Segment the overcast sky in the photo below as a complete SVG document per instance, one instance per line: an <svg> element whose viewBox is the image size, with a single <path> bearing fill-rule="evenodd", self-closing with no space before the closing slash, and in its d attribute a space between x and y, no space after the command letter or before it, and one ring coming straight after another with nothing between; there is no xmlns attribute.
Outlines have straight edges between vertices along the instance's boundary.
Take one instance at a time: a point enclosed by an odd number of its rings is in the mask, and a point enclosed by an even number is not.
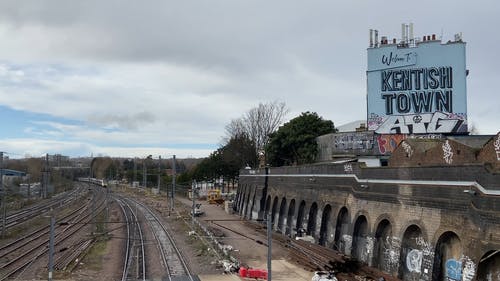
<svg viewBox="0 0 500 281"><path fill-rule="evenodd" d="M493 134L499 131L500 101L495 83L500 79L500 1L488 1L239 1L46 1L0 1L0 149L13 158L59 153L72 156L102 155L132 157L157 156L204 157L219 146L225 125L261 102L284 101L290 109L288 120L305 111L315 112L338 125L366 118L366 51L369 41L369 28L379 29L379 36L400 37L401 23L413 23L416 37L433 33L447 41L461 31L467 44L468 92L468 121L483 134Z"/></svg>

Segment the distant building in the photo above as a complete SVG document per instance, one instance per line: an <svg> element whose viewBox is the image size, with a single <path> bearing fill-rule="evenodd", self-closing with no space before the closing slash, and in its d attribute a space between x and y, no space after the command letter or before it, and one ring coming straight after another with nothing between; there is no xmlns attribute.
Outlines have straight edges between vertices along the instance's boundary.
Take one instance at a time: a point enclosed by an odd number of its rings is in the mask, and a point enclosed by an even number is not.
<svg viewBox="0 0 500 281"><path fill-rule="evenodd" d="M403 165L425 165L439 162L435 153L445 143L455 149L455 161L460 163L471 162L486 162L476 154L483 149L487 142L493 142L492 136L468 136L467 121L467 113L465 45L460 34L456 34L454 40L444 43L434 35L426 35L421 38L413 37L413 24L403 24L401 38L389 40L385 35L379 39L377 30L370 30L370 40L367 52L367 121L355 121L338 127L338 132L317 137L318 149L317 162L332 162L337 163L349 161L365 162L367 166ZM399 158L404 154L403 150L411 146L415 153L413 159ZM420 152L432 154L433 160L424 157ZM391 161L388 159L398 150Z"/></svg>

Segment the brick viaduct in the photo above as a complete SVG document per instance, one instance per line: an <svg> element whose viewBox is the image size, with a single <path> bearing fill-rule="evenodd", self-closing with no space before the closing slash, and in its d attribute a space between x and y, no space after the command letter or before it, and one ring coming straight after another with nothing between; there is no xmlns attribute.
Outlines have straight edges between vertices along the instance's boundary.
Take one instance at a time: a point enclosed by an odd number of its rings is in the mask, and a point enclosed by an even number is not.
<svg viewBox="0 0 500 281"><path fill-rule="evenodd" d="M301 229L315 238L316 243L350 254L363 262L405 280L500 280L500 174L490 170L488 166L478 164L454 166L414 167L384 167L368 168L359 163L321 164L306 166L270 168L241 171L235 209L243 218L251 220L265 220L270 217L275 231L293 237L297 235L297 230Z"/></svg>

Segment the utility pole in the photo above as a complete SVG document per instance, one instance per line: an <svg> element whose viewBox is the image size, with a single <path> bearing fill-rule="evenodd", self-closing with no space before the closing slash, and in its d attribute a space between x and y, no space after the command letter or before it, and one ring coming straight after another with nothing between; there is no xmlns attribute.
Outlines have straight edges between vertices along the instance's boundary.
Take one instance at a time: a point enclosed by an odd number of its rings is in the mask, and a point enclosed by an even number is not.
<svg viewBox="0 0 500 281"><path fill-rule="evenodd" d="M134 156L134 175L132 185L137 181L137 160Z"/></svg>
<svg viewBox="0 0 500 281"><path fill-rule="evenodd" d="M91 234L93 234L93 233L96 228L95 207L96 208L95 202L96 198L96 192L95 194L96 186L93 184L91 184L90 179L93 178L92 172L93 156L92 154L89 166L89 179L88 183L89 191L92 187L92 195L91 214L91 219L92 225Z"/></svg>
<svg viewBox="0 0 500 281"><path fill-rule="evenodd" d="M49 175L49 156L47 152L46 157L45 166L43 174L43 179L42 196L44 199L48 197L48 193Z"/></svg>
<svg viewBox="0 0 500 281"><path fill-rule="evenodd" d="M160 193L160 189L161 173L161 155L159 156L158 165L158 170L157 185L158 193Z"/></svg>
<svg viewBox="0 0 500 281"><path fill-rule="evenodd" d="M194 226L195 218L195 196L196 184L196 180L193 180L192 185L191 193L192 199L192 222Z"/></svg>
<svg viewBox="0 0 500 281"><path fill-rule="evenodd" d="M172 168L173 172L172 181L172 188L171 205L171 209L174 210L174 201L175 193L176 175L176 157L177 156L173 155L173 159Z"/></svg>
<svg viewBox="0 0 500 281"><path fill-rule="evenodd" d="M146 188L147 180L147 171L146 167L147 159L146 157L143 162L143 187Z"/></svg>
<svg viewBox="0 0 500 281"><path fill-rule="evenodd" d="M27 173L28 186L27 189L27 195L28 199L31 199L31 188L30 183L31 185L31 181L30 177L31 177L29 173Z"/></svg>
<svg viewBox="0 0 500 281"><path fill-rule="evenodd" d="M54 280L52 278L54 262L54 237L55 219L53 214L51 214L50 219L50 229L49 248L49 265L48 280L50 281Z"/></svg>
<svg viewBox="0 0 500 281"><path fill-rule="evenodd" d="M267 240L268 245L267 262L267 266L268 276L267 280L270 281L272 280L272 269L271 265L272 251L272 223L271 216L268 212L267 221Z"/></svg>

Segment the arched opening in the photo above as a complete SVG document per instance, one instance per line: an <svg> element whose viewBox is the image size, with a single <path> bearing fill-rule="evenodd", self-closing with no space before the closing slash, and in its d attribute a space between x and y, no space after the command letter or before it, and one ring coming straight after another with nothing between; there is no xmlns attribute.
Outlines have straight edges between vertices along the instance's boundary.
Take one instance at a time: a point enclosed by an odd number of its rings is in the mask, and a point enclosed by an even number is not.
<svg viewBox="0 0 500 281"><path fill-rule="evenodd" d="M400 261L398 273L398 277L404 280L420 280L423 257L422 245L426 243L423 238L421 229L416 225L410 225L406 230L403 236L400 252Z"/></svg>
<svg viewBox="0 0 500 281"><path fill-rule="evenodd" d="M390 254L395 250L392 247L392 227L390 222L386 219L383 219L378 225L375 233L373 266L387 272L391 273L397 264L397 260L393 261L394 254Z"/></svg>
<svg viewBox="0 0 500 281"><path fill-rule="evenodd" d="M238 204L238 213L241 215L243 215L244 211L244 200L246 193L246 185L242 187L242 192L239 197L240 197Z"/></svg>
<svg viewBox="0 0 500 281"><path fill-rule="evenodd" d="M368 263L369 257L369 253L371 252L368 234L368 223L366 218L364 215L360 215L356 220L354 225L353 236L353 241L352 250L351 254L358 260L363 262Z"/></svg>
<svg viewBox="0 0 500 281"><path fill-rule="evenodd" d="M329 204L325 206L322 213L322 218L321 222L320 233L319 244L325 246L328 238L328 225L330 220L331 214L331 207Z"/></svg>
<svg viewBox="0 0 500 281"><path fill-rule="evenodd" d="M314 202L311 206L309 212L307 228L307 235L309 235L315 237L316 225L317 218L317 214L318 208L317 203Z"/></svg>
<svg viewBox="0 0 500 281"><path fill-rule="evenodd" d="M349 223L349 216L347 207L342 207L338 213L336 225L335 229L334 248L346 254L350 254L350 250L352 243L352 237L348 235Z"/></svg>
<svg viewBox="0 0 500 281"><path fill-rule="evenodd" d="M293 217L295 213L295 199L292 199L290 202L289 209L288 207L287 223L287 227L285 232L287 236L292 236L293 232L292 230L293 228Z"/></svg>
<svg viewBox="0 0 500 281"><path fill-rule="evenodd" d="M244 195L243 204L243 208L244 210L243 215L246 219L247 217L247 215L249 204L248 204L250 196L250 191L247 191L249 192Z"/></svg>
<svg viewBox="0 0 500 281"><path fill-rule="evenodd" d="M273 201L272 211L271 216L271 222L274 229L274 227L275 219L277 211L278 205L278 197L275 197Z"/></svg>
<svg viewBox="0 0 500 281"><path fill-rule="evenodd" d="M278 225L278 229L277 227L278 232L283 233L284 224L286 213L286 198L283 198L281 202L279 214Z"/></svg>
<svg viewBox="0 0 500 281"><path fill-rule="evenodd" d="M440 281L458 280L462 280L462 257L463 253L461 243L459 237L453 232L449 231L442 234L438 240L436 246L434 253L433 274L433 280Z"/></svg>
<svg viewBox="0 0 500 281"><path fill-rule="evenodd" d="M301 201L298 212L297 216L296 229L297 234L300 234L304 232L303 225L303 221L305 206L305 201Z"/></svg>
<svg viewBox="0 0 500 281"><path fill-rule="evenodd" d="M243 193L244 187L247 185L245 185L238 186L237 191L237 192L235 200L235 204L233 206L235 211L238 212L241 210L240 206L241 202L241 198Z"/></svg>
<svg viewBox="0 0 500 281"><path fill-rule="evenodd" d="M263 217L264 217L264 220L267 220L268 219L268 215L270 208L271 201L271 197L270 194L267 198L265 206L265 209Z"/></svg>
<svg viewBox="0 0 500 281"><path fill-rule="evenodd" d="M256 196L256 192L253 193L253 198L252 198L250 210L249 215L249 216L250 221L253 217L253 212L255 201Z"/></svg>
<svg viewBox="0 0 500 281"><path fill-rule="evenodd" d="M477 280L500 280L500 250L496 250L494 251L490 251L485 254L480 260L477 269ZM463 276L469 276L474 274L473 270L465 264L463 271Z"/></svg>

